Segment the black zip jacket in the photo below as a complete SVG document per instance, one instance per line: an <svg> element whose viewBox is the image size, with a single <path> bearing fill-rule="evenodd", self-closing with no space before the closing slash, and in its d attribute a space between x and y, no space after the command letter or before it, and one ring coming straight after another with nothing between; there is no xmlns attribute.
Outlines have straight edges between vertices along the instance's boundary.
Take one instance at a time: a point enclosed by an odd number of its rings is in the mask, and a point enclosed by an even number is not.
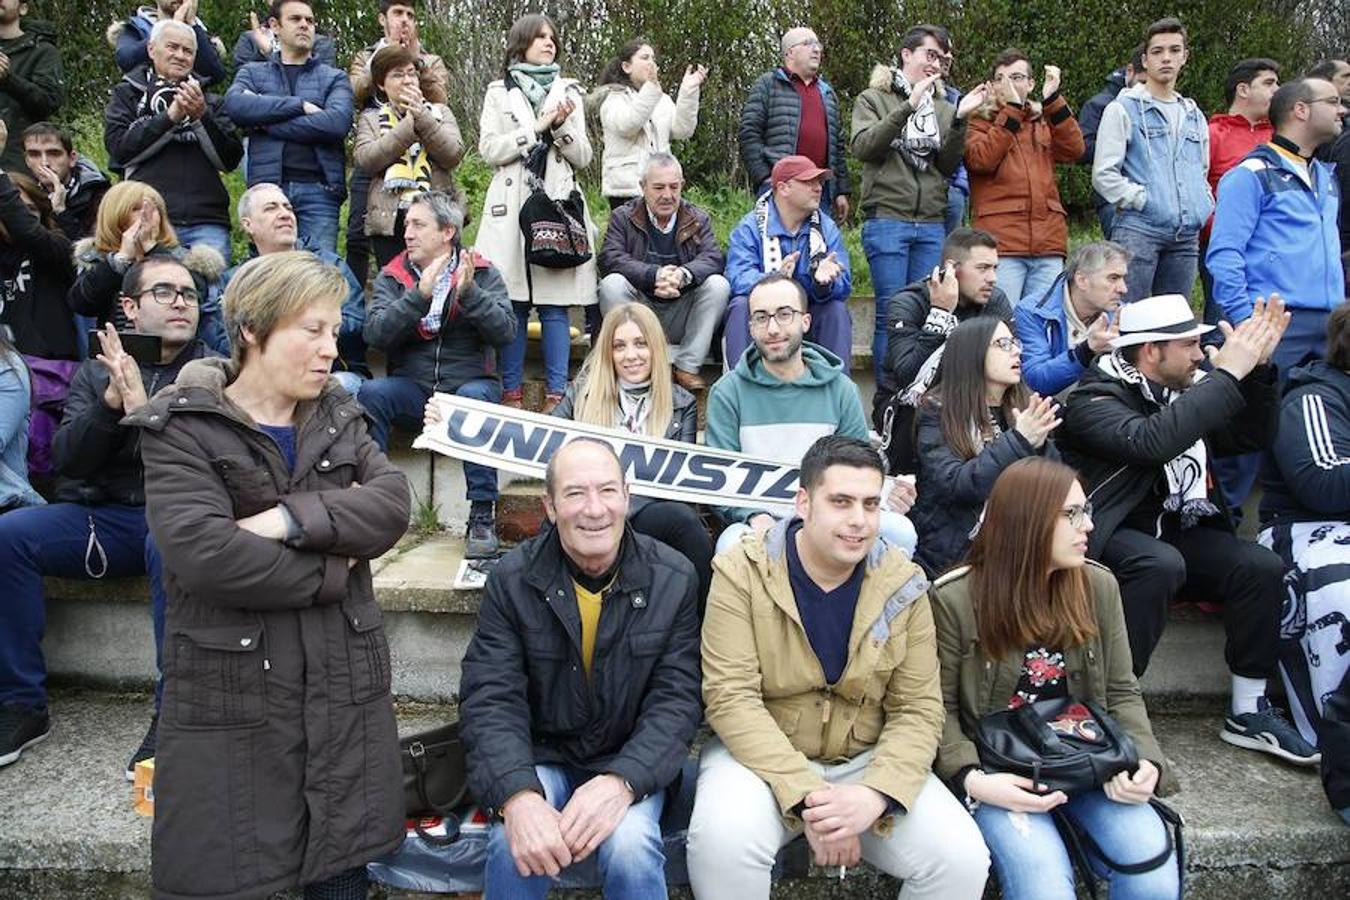
<svg viewBox="0 0 1350 900"><path fill-rule="evenodd" d="M1153 407L1135 386L1109 377L1095 367L1089 369L1067 396L1061 410L1062 423L1054 437L1064 461L1076 468L1093 507L1094 528L1089 539L1089 555L1099 559L1104 546L1128 515L1146 499L1163 474L1163 466L1203 437L1209 458L1209 497L1229 525L1226 503L1214 477L1212 458L1264 450L1273 444L1279 411L1275 367L1263 364L1239 382L1228 373L1217 368L1164 408Z"/></svg>
<svg viewBox="0 0 1350 900"><path fill-rule="evenodd" d="M96 504L144 505L145 501L143 470L139 447L140 429L122 425L123 410L108 407L102 398L110 380L106 368L96 360L87 360L80 366L72 380L61 423L53 438L52 454L58 477L55 492L57 501ZM139 366L147 398L174 382L183 366L194 359L218 355L199 340L186 346L169 364Z"/></svg>
<svg viewBox="0 0 1350 900"><path fill-rule="evenodd" d="M1350 375L1320 359L1290 371L1279 413L1279 431L1271 458L1265 468L1261 515L1262 527L1300 522L1350 520Z"/></svg>
<svg viewBox="0 0 1350 900"><path fill-rule="evenodd" d="M1013 308L1005 293L996 286L989 300L983 305L959 302L952 314L954 321L944 328L926 323L932 308L927 282L919 281L906 287L891 297L887 307L889 332L885 363L878 386L878 394L889 395L909 387L930 355L944 344L947 336L956 324L981 315L997 315L1012 328L1013 322Z"/></svg>
<svg viewBox="0 0 1350 900"><path fill-rule="evenodd" d="M66 299L75 277L70 240L57 228L47 228L24 204L17 189L7 175L0 171L0 222L8 236L7 241L0 237L0 325L10 332L13 344L21 353L49 359L79 360L79 353L74 324Z"/></svg>
<svg viewBox="0 0 1350 900"><path fill-rule="evenodd" d="M626 528L614 579L604 596L589 680L582 665L580 619L573 583L556 528L550 528L506 554L488 581L474 636L463 659L460 692L460 720L468 751L470 785L474 796L492 815L513 795L526 789L544 794L534 768L536 764L566 764L597 774L613 773L626 780L638 800L665 788L678 776L702 716L700 638L697 605L698 580L691 562L667 546Z"/></svg>

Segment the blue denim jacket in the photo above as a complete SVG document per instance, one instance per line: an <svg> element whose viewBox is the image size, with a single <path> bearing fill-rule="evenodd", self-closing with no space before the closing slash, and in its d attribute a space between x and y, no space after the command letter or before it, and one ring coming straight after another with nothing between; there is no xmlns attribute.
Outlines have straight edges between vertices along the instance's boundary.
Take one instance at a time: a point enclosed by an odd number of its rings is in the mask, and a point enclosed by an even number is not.
<svg viewBox="0 0 1350 900"><path fill-rule="evenodd" d="M1214 201L1207 179L1208 160L1206 155L1207 121L1193 99L1181 98L1185 114L1178 138L1174 140L1165 116L1146 89L1138 87L1120 92L1115 101L1123 106L1131 121L1131 132L1122 169L1126 178L1146 187L1146 200L1142 210L1127 208L1118 211L1116 223L1158 236L1171 237L1198 233L1213 211Z"/></svg>
<svg viewBox="0 0 1350 900"><path fill-rule="evenodd" d="M11 507L43 505L45 501L29 485L27 457L30 410L31 383L27 367L18 353L0 354L0 511Z"/></svg>

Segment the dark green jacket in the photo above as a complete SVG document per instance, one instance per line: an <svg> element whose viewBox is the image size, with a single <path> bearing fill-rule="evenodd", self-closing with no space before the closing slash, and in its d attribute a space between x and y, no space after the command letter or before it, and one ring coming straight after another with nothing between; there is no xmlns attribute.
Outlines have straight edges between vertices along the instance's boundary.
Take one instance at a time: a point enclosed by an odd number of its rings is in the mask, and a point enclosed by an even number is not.
<svg viewBox="0 0 1350 900"><path fill-rule="evenodd" d="M1015 652L990 663L981 652L969 590L968 567L962 567L937 580L930 592L936 630L946 719L934 769L949 784L967 767L979 767L979 759L972 735L981 717L1006 708L1020 677L1022 654ZM1138 682L1134 676L1118 584L1108 568L1089 561L1087 571L1099 634L1083 646L1063 648L1071 696L1100 704L1134 740L1141 758L1150 760L1161 770L1157 793L1163 795L1178 788L1151 728Z"/></svg>
<svg viewBox="0 0 1350 900"><path fill-rule="evenodd" d="M8 140L0 157L0 166L9 171L26 172L21 135L26 128L35 122L53 118L63 102L65 93L64 75L60 56L48 26L44 23L24 22L25 33L18 38L0 42L0 51L9 57L9 73L0 83L0 117L8 127Z"/></svg>

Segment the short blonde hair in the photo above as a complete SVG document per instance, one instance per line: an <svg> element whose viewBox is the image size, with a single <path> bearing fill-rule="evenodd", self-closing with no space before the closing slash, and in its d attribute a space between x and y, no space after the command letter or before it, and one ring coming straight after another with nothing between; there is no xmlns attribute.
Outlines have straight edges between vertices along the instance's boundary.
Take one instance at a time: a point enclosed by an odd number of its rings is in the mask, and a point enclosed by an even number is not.
<svg viewBox="0 0 1350 900"><path fill-rule="evenodd" d="M157 207L160 217L160 230L156 240L159 246L169 248L178 246L179 242L170 222L165 202L161 194L153 187L142 182L126 180L113 185L106 193L98 207L94 239L96 249L103 253L114 252L120 248L124 228L123 221L143 200L148 199Z"/></svg>
<svg viewBox="0 0 1350 900"><path fill-rule="evenodd" d="M222 300L223 313L235 363L243 364L246 347L243 332L247 328L261 350L274 331L284 323L316 305L327 304L340 308L350 289L342 273L335 266L325 263L308 250L280 252L257 257L243 264L229 281Z"/></svg>

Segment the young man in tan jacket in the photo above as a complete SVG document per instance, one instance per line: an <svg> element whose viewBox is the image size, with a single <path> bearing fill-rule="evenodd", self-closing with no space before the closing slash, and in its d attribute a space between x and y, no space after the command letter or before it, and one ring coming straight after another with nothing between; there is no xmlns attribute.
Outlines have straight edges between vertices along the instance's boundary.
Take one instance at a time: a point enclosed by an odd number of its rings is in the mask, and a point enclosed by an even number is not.
<svg viewBox="0 0 1350 900"><path fill-rule="evenodd" d="M819 438L802 459L795 517L780 522L763 535L751 534L716 559L703 632L703 690L707 719L717 736L703 749L695 806L688 834L688 864L692 887L700 900L760 900L769 896L771 868L779 848L804 831L817 865L845 868L863 860L905 881L902 898L980 898L990 859L973 820L930 770L944 720L933 622L924 574L903 552L878 539L884 470L879 456L865 441L841 436Z"/></svg>

